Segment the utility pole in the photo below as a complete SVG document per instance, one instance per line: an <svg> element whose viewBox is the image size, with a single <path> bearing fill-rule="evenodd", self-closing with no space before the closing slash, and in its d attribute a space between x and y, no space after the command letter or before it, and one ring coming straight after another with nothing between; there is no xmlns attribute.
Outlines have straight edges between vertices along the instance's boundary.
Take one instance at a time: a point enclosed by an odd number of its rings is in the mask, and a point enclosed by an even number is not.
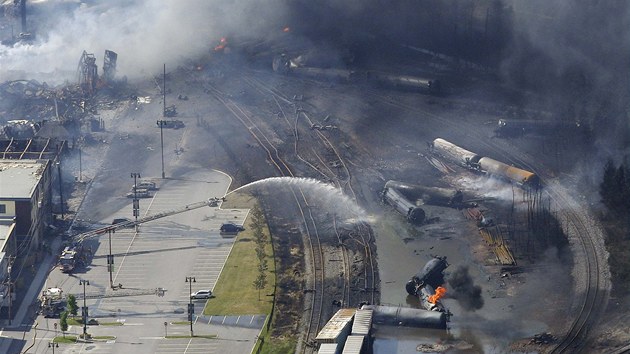
<svg viewBox="0 0 630 354"><path fill-rule="evenodd" d="M83 339L86 340L87 338L87 326L88 312L88 308L86 304L86 285L89 285L89 281L85 280L80 280L78 285L83 285L83 301L82 313L83 323Z"/></svg>
<svg viewBox="0 0 630 354"><path fill-rule="evenodd" d="M62 183L61 164L61 160L59 159L56 163L58 171L59 185L60 200L61 206L61 218L64 219L64 209L63 192Z"/></svg>
<svg viewBox="0 0 630 354"><path fill-rule="evenodd" d="M109 229L107 230L109 237L109 253L107 258L108 272L109 270L110 286L113 290L114 289L113 280L114 257L112 253L112 246L111 237L112 233L115 233L115 229Z"/></svg>
<svg viewBox="0 0 630 354"><path fill-rule="evenodd" d="M190 322L190 327L191 337L195 336L194 335L193 328L193 324L194 306L192 302L192 297L190 297L190 299L188 307L188 319ZM192 293L192 283L196 281L195 277L186 277L186 282L189 283L189 291L191 295Z"/></svg>
<svg viewBox="0 0 630 354"><path fill-rule="evenodd" d="M136 225L136 231L138 230L138 226L137 224L139 213L139 201L137 197L137 178L141 178L140 173L131 173L131 176L134 180L133 190L134 194L133 203L133 216L135 217Z"/></svg>
<svg viewBox="0 0 630 354"><path fill-rule="evenodd" d="M82 149L80 145L79 148L79 182L82 182Z"/></svg>
<svg viewBox="0 0 630 354"><path fill-rule="evenodd" d="M8 294L9 298L8 315L8 322L9 326L11 325L12 321L12 309L13 289L11 276L13 261L14 263L15 257L10 255L9 260L9 264L7 269L8 273Z"/></svg>
<svg viewBox="0 0 630 354"><path fill-rule="evenodd" d="M163 127L167 122L164 120L157 120L157 124L160 128L161 146L161 151L162 171L162 179L165 179L164 162L164 152L163 147L164 149L163 142Z"/></svg>
<svg viewBox="0 0 630 354"><path fill-rule="evenodd" d="M164 62L163 77L163 117L166 117L166 65Z"/></svg>

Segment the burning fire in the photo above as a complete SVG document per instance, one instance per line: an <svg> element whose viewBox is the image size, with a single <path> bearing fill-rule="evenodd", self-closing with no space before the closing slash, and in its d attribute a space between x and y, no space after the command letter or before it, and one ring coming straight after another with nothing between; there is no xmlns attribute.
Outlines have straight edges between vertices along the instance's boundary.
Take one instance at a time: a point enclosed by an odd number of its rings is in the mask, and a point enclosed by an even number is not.
<svg viewBox="0 0 630 354"><path fill-rule="evenodd" d="M290 30L290 27L286 26L288 27L283 28L283 32L290 32L291 28Z"/></svg>
<svg viewBox="0 0 630 354"><path fill-rule="evenodd" d="M438 300L443 297L446 293L446 288L440 286L435 289L435 294L430 296L429 295L428 301L433 304L437 303Z"/></svg>
<svg viewBox="0 0 630 354"><path fill-rule="evenodd" d="M217 46L216 45L214 49L215 51L219 51L224 50L227 44L227 39L224 37L223 36L220 40L220 42Z"/></svg>

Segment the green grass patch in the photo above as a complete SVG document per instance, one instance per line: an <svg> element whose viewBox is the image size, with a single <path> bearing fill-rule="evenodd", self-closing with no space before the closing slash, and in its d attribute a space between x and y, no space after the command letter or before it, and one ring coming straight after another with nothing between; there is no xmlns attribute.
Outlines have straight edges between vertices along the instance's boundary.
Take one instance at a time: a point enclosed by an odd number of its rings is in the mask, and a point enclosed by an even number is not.
<svg viewBox="0 0 630 354"><path fill-rule="evenodd" d="M121 322L98 322L98 325L103 326L122 326L125 324Z"/></svg>
<svg viewBox="0 0 630 354"><path fill-rule="evenodd" d="M62 336L58 336L54 338L53 337L53 342L56 343L58 343L73 344L77 342L77 337L75 336L68 336L68 335L64 337Z"/></svg>
<svg viewBox="0 0 630 354"><path fill-rule="evenodd" d="M255 250L256 246L251 223L252 218L248 216L245 225L246 230L239 233L218 281L214 289L213 297L207 303L203 313L207 315L236 315L259 314L270 314L274 296L268 296L274 292L275 274L275 264L272 256L273 252L268 228L265 224L263 229L268 241L265 247L268 267L267 274L267 286L259 291L252 285L258 275L258 266L259 262Z"/></svg>
<svg viewBox="0 0 630 354"><path fill-rule="evenodd" d="M174 322L169 323L172 325L190 325L190 321L176 321Z"/></svg>
<svg viewBox="0 0 630 354"><path fill-rule="evenodd" d="M217 337L218 336L213 334L211 335L195 335L192 337L189 335L176 335L166 336L166 339L174 339L193 338L197 338L212 339L216 339Z"/></svg>
<svg viewBox="0 0 630 354"><path fill-rule="evenodd" d="M83 323L82 319L75 319L69 317L68 316L67 323L69 326L74 325L82 325Z"/></svg>

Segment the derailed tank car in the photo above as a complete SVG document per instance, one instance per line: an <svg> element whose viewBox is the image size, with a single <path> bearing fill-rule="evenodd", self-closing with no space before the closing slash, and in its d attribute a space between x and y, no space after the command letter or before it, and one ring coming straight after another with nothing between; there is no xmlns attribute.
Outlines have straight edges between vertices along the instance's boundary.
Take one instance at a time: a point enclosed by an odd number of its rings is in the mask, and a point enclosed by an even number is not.
<svg viewBox="0 0 630 354"><path fill-rule="evenodd" d="M445 313L449 312L447 310L439 299L432 301L432 297L436 297L436 290L437 289L426 283L420 290L418 294L418 297L420 301L421 306L425 309L429 311L443 312ZM438 289L441 287L436 288ZM444 288L441 289L444 290Z"/></svg>
<svg viewBox="0 0 630 354"><path fill-rule="evenodd" d="M526 188L540 188L542 185L539 177L533 172L518 168L493 159L476 154L468 150L462 148L441 138L437 138L431 143L431 147L435 153L444 157L467 168L489 174L509 181Z"/></svg>
<svg viewBox="0 0 630 354"><path fill-rule="evenodd" d="M447 314L443 312L431 311L420 309L407 308L390 306L364 305L361 309L369 309L373 310L373 322L377 324L384 325L411 327L425 328L446 329L448 318Z"/></svg>
<svg viewBox="0 0 630 354"><path fill-rule="evenodd" d="M426 217L425 211L421 208L416 206L414 203L407 199L399 192L395 189L391 188L386 188L382 193L382 198L384 202L394 207L396 211L397 211L406 217L409 222L416 225L421 225L424 221Z"/></svg>
<svg viewBox="0 0 630 354"><path fill-rule="evenodd" d="M412 90L417 90L436 95L441 93L441 84L439 80L407 75L396 75L373 71L368 71L366 75L368 81L379 85L401 89Z"/></svg>
<svg viewBox="0 0 630 354"><path fill-rule="evenodd" d="M538 176L532 172L515 167L487 157L482 157L478 162L479 168L483 171L490 174L505 178L522 186L537 187L541 184Z"/></svg>
<svg viewBox="0 0 630 354"><path fill-rule="evenodd" d="M443 257L436 256L425 264L425 266L407 282L405 286L406 290L410 295L417 296L422 287L428 284L435 288L443 284L444 282L444 276L443 271L449 266L445 256Z"/></svg>
<svg viewBox="0 0 630 354"><path fill-rule="evenodd" d="M423 204L460 208L463 204L463 193L459 190L455 190L436 187L430 187L391 180L385 183L385 190L393 189L397 191L405 197L412 201L417 201L422 200Z"/></svg>
<svg viewBox="0 0 630 354"><path fill-rule="evenodd" d="M431 149L436 153L448 159L465 167L469 167L478 161L480 157L475 153L460 147L441 138L436 138L431 144Z"/></svg>

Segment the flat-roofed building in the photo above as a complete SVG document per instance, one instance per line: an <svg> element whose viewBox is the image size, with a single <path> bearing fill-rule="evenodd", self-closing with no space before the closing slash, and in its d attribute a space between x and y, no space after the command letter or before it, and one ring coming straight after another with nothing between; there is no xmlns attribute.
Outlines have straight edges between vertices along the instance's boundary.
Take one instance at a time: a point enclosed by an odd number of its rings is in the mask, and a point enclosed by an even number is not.
<svg viewBox="0 0 630 354"><path fill-rule="evenodd" d="M51 161L46 159L34 160L0 159L0 246L0 278L3 283L7 276L8 257L14 257L18 259L28 257L41 245L46 228L52 221L51 196Z"/></svg>

